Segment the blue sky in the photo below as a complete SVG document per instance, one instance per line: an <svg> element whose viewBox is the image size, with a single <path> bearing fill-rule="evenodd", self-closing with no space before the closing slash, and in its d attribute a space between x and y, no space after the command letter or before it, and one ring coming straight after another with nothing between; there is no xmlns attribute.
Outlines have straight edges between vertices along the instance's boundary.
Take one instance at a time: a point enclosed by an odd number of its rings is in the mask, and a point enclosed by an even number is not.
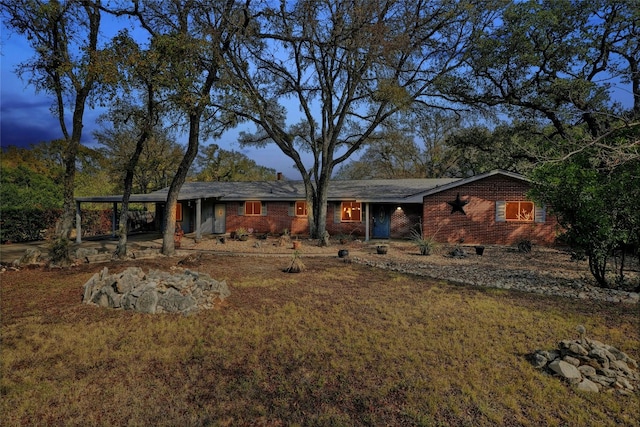
<svg viewBox="0 0 640 427"><path fill-rule="evenodd" d="M45 93L36 94L33 86L17 77L14 71L19 63L29 59L33 55L30 47L24 38L17 34L8 31L0 21L0 45L2 54L0 58L0 140L2 148L11 145L26 147L39 142L47 142L62 136L56 117L49 111L53 98ZM273 143L265 148L241 149L237 142L237 136L242 127L224 134L219 140L201 141L201 147L214 142L225 149L241 151L259 164L283 173L288 179L299 179L300 175L293 165L293 161L281 153ZM93 144L93 131L97 128L96 119L104 111L87 109L84 122L83 143L89 146ZM629 108L632 104L632 96L628 86L613 81L614 85L613 98ZM186 135L177 137L177 142L186 144ZM116 25L104 28L106 32L115 32ZM244 124L245 130L254 131L253 126ZM295 115L299 113L295 108L288 113Z"/></svg>
<svg viewBox="0 0 640 427"><path fill-rule="evenodd" d="M61 138L62 134L57 118L49 111L54 98L44 93L36 93L35 88L26 81L21 80L15 73L16 66L32 57L33 53L25 38L8 30L4 25L0 24L0 41L1 45L0 68L0 143L3 148L11 145L28 148L33 144ZM201 141L201 147L215 142L224 149L241 151L259 164L283 173L288 179L299 179L300 175L293 165L293 161L287 157L274 145L259 149L241 149L237 142L239 128L226 133L218 140ZM92 132L98 128L96 120L103 110L86 109L85 116L82 143L89 146L94 145ZM177 136L177 143L186 144L187 135ZM246 125L246 130L253 131L255 127ZM67 113L69 119L71 113Z"/></svg>

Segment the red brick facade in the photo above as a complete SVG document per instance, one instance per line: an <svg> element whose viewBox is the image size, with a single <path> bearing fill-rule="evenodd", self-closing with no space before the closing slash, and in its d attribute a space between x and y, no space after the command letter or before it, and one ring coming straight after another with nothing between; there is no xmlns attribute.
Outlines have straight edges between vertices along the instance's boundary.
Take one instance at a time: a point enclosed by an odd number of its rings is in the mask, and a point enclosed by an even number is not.
<svg viewBox="0 0 640 427"><path fill-rule="evenodd" d="M457 243L463 240L467 244L512 244L526 238L536 244L549 245L554 243L559 230L556 220L547 213L544 222L496 221L496 201L528 201L526 195L530 185L525 181L496 175L425 197L423 207L423 231L426 236L433 236L439 242ZM452 207L447 203L455 200L458 193L461 200L469 202L464 207L465 215L459 212L452 213Z"/></svg>
<svg viewBox="0 0 640 427"><path fill-rule="evenodd" d="M523 239L527 239L538 245L550 245L554 243L559 230L556 220L551 215L538 213L535 221L508 221L496 215L498 203L528 201L526 194L529 189L528 181L500 174L494 174L425 196L422 204L389 204L383 205L362 203L361 222L343 222L340 218L340 202L328 202L326 228L331 236L346 235L362 238L366 236L366 208L378 213L382 207L391 216L389 237L395 239L409 238L411 230L416 228L422 222L424 236L433 236L438 242L474 244L513 244ZM295 203L288 201L276 201L262 202L262 215L244 215L244 202L226 202L226 232L230 233L241 227L260 233L280 234L287 229L291 234L304 236L309 234L308 217L295 215ZM463 207L466 215L459 212L452 213L452 208L447 202L454 201L459 193L461 200L469 202ZM374 237L374 219L372 213L369 217L369 236Z"/></svg>

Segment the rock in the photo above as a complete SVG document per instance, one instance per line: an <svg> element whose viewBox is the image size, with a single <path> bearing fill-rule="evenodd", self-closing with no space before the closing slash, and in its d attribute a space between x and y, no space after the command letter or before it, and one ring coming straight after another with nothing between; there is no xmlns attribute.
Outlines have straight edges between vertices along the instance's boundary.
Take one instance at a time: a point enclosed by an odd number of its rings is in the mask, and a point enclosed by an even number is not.
<svg viewBox="0 0 640 427"><path fill-rule="evenodd" d="M108 253L101 253L103 254L98 253L93 255L88 255L84 258L85 262L89 263L108 262L112 260L112 254Z"/></svg>
<svg viewBox="0 0 640 427"><path fill-rule="evenodd" d="M578 366L578 369L583 376L588 377L592 377L596 375L596 369L590 366L586 365L580 365L582 366Z"/></svg>
<svg viewBox="0 0 640 427"><path fill-rule="evenodd" d="M577 389L581 391L590 392L595 392L595 393L599 392L599 388L597 384L585 378L577 385Z"/></svg>
<svg viewBox="0 0 640 427"><path fill-rule="evenodd" d="M548 365L551 370L562 377L572 382L576 382L582 379L582 375L576 367L562 360L558 360L556 359Z"/></svg>
<svg viewBox="0 0 640 427"><path fill-rule="evenodd" d="M564 356L563 360L568 363L574 366L579 367L580 365L580 360L573 357L566 355L568 356Z"/></svg>
<svg viewBox="0 0 640 427"><path fill-rule="evenodd" d="M568 350L577 355L584 356L588 355L589 353L583 346L577 343L571 343L567 346Z"/></svg>
<svg viewBox="0 0 640 427"><path fill-rule="evenodd" d="M168 312L180 312L189 310L193 308L196 303L195 299L191 296L184 296L174 289L169 289L158 301L158 305Z"/></svg>
<svg viewBox="0 0 640 427"><path fill-rule="evenodd" d="M156 312L156 307L158 303L158 294L156 290L151 288L148 288L141 294L137 301L136 306L137 311L153 314Z"/></svg>
<svg viewBox="0 0 640 427"><path fill-rule="evenodd" d="M605 376L609 378L617 378L617 376L618 376L616 371L611 369L602 369L598 371L598 373Z"/></svg>
<svg viewBox="0 0 640 427"><path fill-rule="evenodd" d="M606 387L610 387L611 386L616 382L616 378L611 378L601 375L595 375L589 378L591 379L591 380L597 383Z"/></svg>
<svg viewBox="0 0 640 427"><path fill-rule="evenodd" d="M634 388L626 378L622 377L618 377L616 384L619 384L623 386L624 388L629 390L633 392Z"/></svg>
<svg viewBox="0 0 640 427"><path fill-rule="evenodd" d="M609 357L608 359L606 350L600 347L596 347L591 350L588 354L588 356L592 359L597 361L603 369L608 369L609 367Z"/></svg>
<svg viewBox="0 0 640 427"><path fill-rule="evenodd" d="M548 359L539 351L537 351L531 355L531 360L533 365L537 368L543 368L548 363Z"/></svg>
<svg viewBox="0 0 640 427"><path fill-rule="evenodd" d="M94 255L98 254L98 250L94 248L78 248L75 252L75 258L80 259L84 259L88 256Z"/></svg>
<svg viewBox="0 0 640 427"><path fill-rule="evenodd" d="M14 264L19 267L20 266L36 264L41 260L42 253L39 249L35 248L28 248L25 252Z"/></svg>

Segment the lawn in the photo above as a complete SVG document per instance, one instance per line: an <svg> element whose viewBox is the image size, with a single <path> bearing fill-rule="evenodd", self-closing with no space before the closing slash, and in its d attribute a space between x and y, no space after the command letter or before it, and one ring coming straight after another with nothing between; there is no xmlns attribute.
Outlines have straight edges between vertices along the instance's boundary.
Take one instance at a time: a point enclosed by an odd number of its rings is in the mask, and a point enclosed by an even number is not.
<svg viewBox="0 0 640 427"><path fill-rule="evenodd" d="M190 316L150 315L106 309L80 303L82 284L106 265L113 273L132 265L169 270L178 259L169 259L82 266L66 270L27 270L1 273L2 378L0 382L2 425L114 425L197 426L278 425L527 426L633 426L640 420L640 395L586 394L532 367L524 356L537 349L553 349L560 339L576 338L575 326L584 324L590 337L614 346L640 360L639 306L590 302L514 292L457 286L344 262L334 257L304 258L308 270L299 274L283 274L288 258L210 256L192 269L209 273L216 280L226 280L233 294L216 309Z"/></svg>

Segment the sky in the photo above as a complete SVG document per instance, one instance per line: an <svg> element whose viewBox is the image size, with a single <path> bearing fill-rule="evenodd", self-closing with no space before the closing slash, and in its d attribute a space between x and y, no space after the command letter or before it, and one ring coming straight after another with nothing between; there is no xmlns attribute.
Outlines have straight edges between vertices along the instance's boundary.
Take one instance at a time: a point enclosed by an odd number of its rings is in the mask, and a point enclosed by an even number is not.
<svg viewBox="0 0 640 427"><path fill-rule="evenodd" d="M32 85L16 76L15 69L18 64L32 57L33 53L25 38L6 29L0 21L0 144L3 148L11 145L28 148L33 144L49 141L63 137L56 117L50 112L53 96L43 93L37 93ZM243 124L242 126L226 133L220 139L201 141L201 147L214 143L227 150L241 151L260 165L274 169L289 179L300 179L300 174L294 166L292 160L286 156L272 143L264 148L241 148L237 142L238 133L243 129L252 133L255 129L253 125ZM96 119L105 110L87 109L85 113L82 143L88 146L95 146L92 133L97 129ZM613 98L629 108L632 103L632 97L627 85L621 85L617 82L613 82L615 87ZM186 145L187 135L177 136L177 142ZM116 24L111 27L107 26L105 32L115 33ZM298 115L298 110L291 110L288 114ZM71 113L67 113L69 119Z"/></svg>
<svg viewBox="0 0 640 427"><path fill-rule="evenodd" d="M54 97L44 93L36 93L35 88L26 81L19 78L15 73L16 66L32 57L34 53L25 38L9 30L0 22L0 144L2 148L13 146L28 148L33 144L54 140L63 137L57 118L49 111ZM294 166L292 160L286 156L273 144L263 148L241 148L237 142L237 136L241 130L253 132L256 127L244 124L245 128L238 128L226 133L219 139L201 141L201 147L214 143L227 150L241 151L259 164L283 173L287 179L300 179L300 174ZM88 146L95 146L92 133L97 129L96 119L105 110L88 108L85 113L82 143ZM187 135L177 136L177 142L186 145Z"/></svg>

